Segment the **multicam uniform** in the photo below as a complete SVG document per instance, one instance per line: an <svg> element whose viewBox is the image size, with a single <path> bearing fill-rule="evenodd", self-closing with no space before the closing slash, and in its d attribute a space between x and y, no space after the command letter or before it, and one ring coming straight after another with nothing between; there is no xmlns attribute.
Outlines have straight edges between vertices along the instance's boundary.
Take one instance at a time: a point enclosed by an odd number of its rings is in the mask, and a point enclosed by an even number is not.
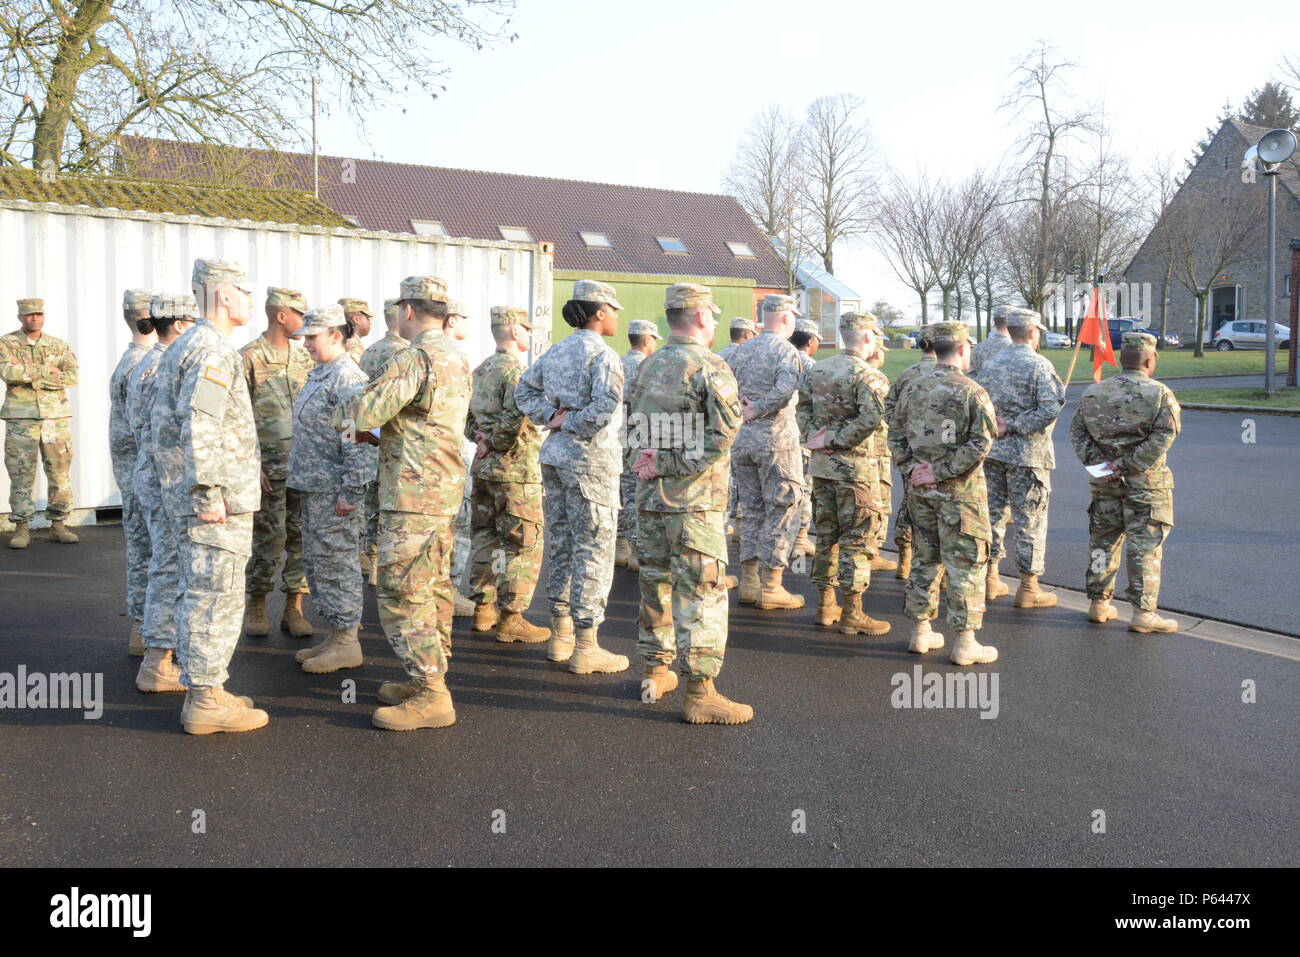
<svg viewBox="0 0 1300 957"><path fill-rule="evenodd" d="M138 446L131 422L128 389L131 372L152 352L150 346L132 342L121 357L110 378L110 403L109 434L111 467L122 499L122 518L126 557L127 613L136 622L142 622L144 617L151 548L149 530L145 509L138 504L138 497L134 488L133 475L137 460Z"/></svg>
<svg viewBox="0 0 1300 957"><path fill-rule="evenodd" d="M358 363L362 371L370 381L374 381L380 374L392 356L409 346L409 342L396 332L388 331L382 339L366 348ZM379 507L377 470L367 481L365 511L365 541L367 550L372 551L377 548Z"/></svg>
<svg viewBox="0 0 1300 957"><path fill-rule="evenodd" d="M896 409L901 398L916 380L935 368L936 360L933 355L925 355L913 365L902 371L890 385L884 404L884 413L887 427L886 442L891 449L892 459L892 433L897 427ZM895 521L894 543L901 550L912 545L912 528L908 508L908 497L906 485L904 486L898 512Z"/></svg>
<svg viewBox="0 0 1300 957"><path fill-rule="evenodd" d="M33 488L39 459L44 469L48 488L46 514L51 521L64 521L73 507L70 468L72 459L71 408L66 389L78 383L78 362L66 342L44 332L34 341L20 329L0 337L0 377L8 385L0 416L5 422L5 464L10 480L10 520L16 523L30 522L34 514Z"/></svg>

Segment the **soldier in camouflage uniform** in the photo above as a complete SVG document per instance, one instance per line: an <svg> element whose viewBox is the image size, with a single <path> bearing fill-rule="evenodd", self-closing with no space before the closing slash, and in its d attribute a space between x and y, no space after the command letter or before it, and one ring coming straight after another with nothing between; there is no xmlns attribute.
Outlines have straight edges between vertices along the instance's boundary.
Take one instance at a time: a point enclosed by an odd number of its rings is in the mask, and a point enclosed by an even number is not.
<svg viewBox="0 0 1300 957"><path fill-rule="evenodd" d="M543 558L543 498L540 462L541 435L536 426L520 412L515 401L515 389L525 370L519 356L527 354L531 343L531 321L528 309L494 306L491 310L491 328L497 350L473 371L473 393L464 435L478 447L471 469L471 504L472 540L470 587L475 609L473 627L477 632L496 629L498 642L541 642L550 638L550 630L533 625L523 617L533 598Z"/></svg>
<svg viewBox="0 0 1300 957"><path fill-rule="evenodd" d="M670 341L642 365L631 408L628 435L636 456L640 600L638 650L645 664L641 699L650 704L677 687L678 680L670 665L679 656L686 683L681 717L689 723L739 724L753 719L753 708L724 698L713 685L723 663L727 634L727 606L725 514L729 449L740 426L741 413L736 382L727 365L711 351L718 310L707 287L681 282L667 289L664 306L670 330Z"/></svg>
<svg viewBox="0 0 1300 957"><path fill-rule="evenodd" d="M381 340L366 348L359 362L360 367L370 381L375 381L393 355L410 345L401 335L397 324L396 299L385 300L384 315L387 332ZM369 578L372 585L376 584L377 569L378 527L379 508L378 503L378 478L376 461L376 472L367 483L363 571Z"/></svg>
<svg viewBox="0 0 1300 957"><path fill-rule="evenodd" d="M732 457L733 473L743 514L739 555L741 562L740 601L766 609L796 609L803 606L803 596L790 594L781 583L797 532L799 495L803 484L802 462L795 410L802 369L797 352L788 340L797 316L793 298L770 293L762 302L763 332L738 348L730 361L740 389L744 422L734 445Z"/></svg>
<svg viewBox="0 0 1300 957"><path fill-rule="evenodd" d="M304 565L315 607L330 625L329 635L319 645L299 651L295 656L306 673L326 673L362 665L363 655L358 635L363 603L362 578L355 559L363 534L365 485L379 465L376 446L341 435L331 427L335 409L356 397L368 379L345 349L345 319L339 306L328 306L306 312L301 332L306 350L316 363L295 402L287 487L300 492Z"/></svg>
<svg viewBox="0 0 1300 957"><path fill-rule="evenodd" d="M187 733L244 732L266 725L269 717L246 697L229 694L224 687L240 631L244 599L244 571L252 549L253 517L260 500L257 430L241 358L227 339L232 331L251 319L252 300L242 268L228 260L198 259L193 267L192 286L204 318L167 348L154 373L157 383L150 432L163 498L178 550L180 601L175 612L175 632L182 684L188 689L180 719Z"/></svg>
<svg viewBox="0 0 1300 957"><path fill-rule="evenodd" d="M620 440L623 434L623 374L618 355L601 339L617 333L619 304L614 288L598 281L578 280L562 315L575 332L549 347L525 372L516 389L516 406L547 433L540 454L545 492L546 534L550 548L548 591L552 621L549 660L569 663L569 670L578 674L621 672L629 667L628 658L600 648L597 638L612 582L622 450Z"/></svg>
<svg viewBox="0 0 1300 957"><path fill-rule="evenodd" d="M471 506L473 479L471 474L467 479L460 507L455 518L451 565L452 569L452 579L456 586L453 596L453 616L458 618L473 617L476 604L463 592L470 562L472 545ZM448 317L467 329L468 310L459 300L451 299L448 303ZM462 450L467 474L472 464L472 453Z"/></svg>
<svg viewBox="0 0 1300 957"><path fill-rule="evenodd" d="M809 472L811 451L801 447L803 475L799 504L799 528L792 548L791 560L800 555L810 557L815 554L815 543L808 537L813 525L813 509L812 478ZM796 323L796 328L790 338L791 344L796 348L801 368L801 387L816 364L816 353L821 346L818 326L810 320L799 318Z"/></svg>
<svg viewBox="0 0 1300 957"><path fill-rule="evenodd" d="M936 362L928 337L930 325L920 327L918 345L923 356L916 363L901 372L891 384L885 400L885 416L887 429L892 431L896 421L895 412L900 399L917 379L934 370ZM909 498L905 483L895 521L894 541L898 551L899 558L895 579L906 580L910 575L912 556L912 529L908 508Z"/></svg>
<svg viewBox="0 0 1300 957"><path fill-rule="evenodd" d="M914 550L911 572L905 590L905 613L916 622L908 650L922 654L943 646L943 636L931 631L930 622L937 614L941 567L947 571L947 619L959 633L949 658L956 665L989 663L997 659L997 649L977 643L975 633L981 626L985 606L984 582L991 535L982 465L996 434L996 416L985 390L963 374L969 363L970 343L965 323L941 322L930 326L928 338L937 359L933 370L916 378L898 402L888 438L900 473L906 480Z"/></svg>
<svg viewBox="0 0 1300 957"><path fill-rule="evenodd" d="M990 315L995 328L981 341L972 347L970 370L970 377L977 376L986 362L1012 344L1007 328L1007 317L1014 308L1003 305L993 306Z"/></svg>
<svg viewBox="0 0 1300 957"><path fill-rule="evenodd" d="M67 343L43 332L45 301L33 298L17 300L20 329L0 337L0 375L7 388L0 416L5 422L5 465L10 481L10 518L16 527L8 545L12 548L26 548L30 542L29 524L34 514L33 488L39 459L47 479L47 516L51 521L48 539L60 543L76 543L79 539L64 524L73 504L70 471L72 457L71 408L66 389L78 383L78 363Z"/></svg>
<svg viewBox="0 0 1300 957"><path fill-rule="evenodd" d="M717 354L731 367L732 358L739 345L756 336L758 331L752 319L741 317L733 317L730 321L730 343ZM742 514L739 509L737 489L734 480L734 468L732 468L728 502L728 535L736 539L737 533L734 523L740 520Z"/></svg>
<svg viewBox="0 0 1300 957"><path fill-rule="evenodd" d="M378 696L387 706L376 709L371 723L388 731L445 727L455 722L455 711L445 678L450 654L454 589L451 578L452 523L461 502L466 474L460 446L472 388L468 363L452 342L466 337L464 323L448 318L446 282L434 276L413 276L403 280L398 304L400 332L412 345L394 356L357 399L336 408L333 427L367 441L369 431L380 427L380 521L378 599L381 622L392 648L410 677L407 682L382 684Z"/></svg>
<svg viewBox="0 0 1300 957"><path fill-rule="evenodd" d="M131 341L110 377L109 449L113 474L122 500L122 520L126 558L127 610L132 622L128 647L129 653L136 656L144 655L142 627L150 550L149 532L144 509L137 505L132 479L137 453L137 444L130 425L127 390L130 373L152 349L157 340L150 318L151 292L140 289L129 289L124 292L122 314L131 335Z"/></svg>
<svg viewBox="0 0 1300 957"><path fill-rule="evenodd" d="M876 531L876 554L871 563L871 571L897 571L897 563L885 557L881 551L887 538L889 517L892 512L892 459L888 446L888 424L883 420L874 438L874 453L877 458L880 487L880 497L885 513L885 520ZM883 387L882 402L887 399L891 383L882 370L888 348L885 344L884 332L880 330L875 349L867 358L868 365L879 374L875 381L878 387Z"/></svg>
<svg viewBox="0 0 1300 957"><path fill-rule="evenodd" d="M847 312L839 320L843 350L816 364L803 383L796 412L801 436L810 455L819 547L814 560L812 576L821 598L815 622L826 627L838 623L843 634L884 635L891 625L868 616L862 607L862 594L870 587L872 559L875 555L877 530L887 519L886 503L882 500L876 446L881 432L887 383L867 362L866 356L874 352L879 333L873 315ZM835 587L837 572L842 605L836 601Z"/></svg>
<svg viewBox="0 0 1300 957"><path fill-rule="evenodd" d="M359 364L367 348L365 341L371 330L373 314L366 300L346 297L338 300L338 304L343 310L350 332L345 342L346 350Z"/></svg>
<svg viewBox="0 0 1300 957"><path fill-rule="evenodd" d="M1123 335L1120 362L1124 371L1086 389L1070 427L1071 444L1084 466L1110 464L1110 475L1090 478L1089 536L1090 559L1086 578L1090 620L1101 624L1119 614L1110 603L1117 577L1122 543L1125 551L1128 579L1127 597L1133 607L1129 630L1139 633L1175 633L1178 622L1157 615L1163 544L1173 526L1173 477L1165 458L1181 428L1181 408L1171 389L1153 378L1158 354L1154 336L1129 331Z"/></svg>
<svg viewBox="0 0 1300 957"><path fill-rule="evenodd" d="M1046 608L1057 604L1057 595L1040 590L1037 577L1044 571L1051 470L1055 467L1052 432L1065 400L1065 387L1050 361L1036 351L1043 327L1039 314L1027 309L1009 309L1004 320L1013 343L987 359L979 374L971 377L987 390L997 415L998 437L984 465L992 530L992 542L986 581L986 601L1008 593L998 573L998 564L1003 554L1008 511L1014 518L1017 534L1016 561L1021 583L1015 597L1016 608Z"/></svg>
<svg viewBox="0 0 1300 957"><path fill-rule="evenodd" d="M631 468L633 458L630 448L625 458L620 480L621 509L618 518L618 534L615 551L615 566L628 566L631 571L637 571L639 567L635 549L637 510L636 499L636 477ZM637 372L644 359L655 351L656 345L662 338L655 323L647 320L632 320L628 326L628 336L631 349L621 358L624 377L624 407L625 417L630 405L637 379Z"/></svg>
<svg viewBox="0 0 1300 957"><path fill-rule="evenodd" d="M164 506L156 462L160 453L153 444L151 422L157 391L157 367L168 347L193 326L199 309L193 296L186 293L153 296L150 305L150 327L157 339L151 350L135 364L128 376L124 404L137 453L131 478L135 506L147 524L150 551L146 576L147 583L141 627L144 657L136 677L136 687L143 692L184 691L177 653L175 611L181 597L177 539Z"/></svg>
<svg viewBox="0 0 1300 957"><path fill-rule="evenodd" d="M280 628L295 637L311 637L313 630L302 614L301 601L309 589L302 564L300 496L286 485L294 403L314 365L297 338L308 303L300 291L268 286L265 310L268 322L266 332L241 350L242 367L253 405L261 459L262 502L254 518L253 553L246 572L245 634L259 638L270 633L266 613L266 601L283 557L282 583L285 599Z"/></svg>

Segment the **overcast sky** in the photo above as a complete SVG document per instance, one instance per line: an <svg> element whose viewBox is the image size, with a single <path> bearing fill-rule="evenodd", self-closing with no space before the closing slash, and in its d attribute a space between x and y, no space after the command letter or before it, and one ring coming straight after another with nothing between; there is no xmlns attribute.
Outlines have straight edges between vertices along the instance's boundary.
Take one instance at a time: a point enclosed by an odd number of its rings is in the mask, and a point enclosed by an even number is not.
<svg viewBox="0 0 1300 957"><path fill-rule="evenodd" d="M341 109L322 122L321 152L404 162L706 192L721 192L721 175L749 118L771 100L800 112L815 97L845 91L861 96L886 161L908 172L920 163L958 175L1004 157L1022 122L999 108L1012 83L1010 74L1018 58L1044 39L1080 65L1070 83L1078 103L1104 106L1122 152L1143 162L1162 153L1186 157L1228 99L1235 108L1252 89L1279 77L1283 54L1300 54L1300 8L1285 4L1091 2L1074 8L1033 2L854 4L824 0L656 0L519 0L512 28L519 39L476 53L444 44L438 55L452 69L437 100L417 96L369 119L364 140ZM870 303L883 296L912 313L915 299L868 250L847 244L836 248L837 274Z"/></svg>

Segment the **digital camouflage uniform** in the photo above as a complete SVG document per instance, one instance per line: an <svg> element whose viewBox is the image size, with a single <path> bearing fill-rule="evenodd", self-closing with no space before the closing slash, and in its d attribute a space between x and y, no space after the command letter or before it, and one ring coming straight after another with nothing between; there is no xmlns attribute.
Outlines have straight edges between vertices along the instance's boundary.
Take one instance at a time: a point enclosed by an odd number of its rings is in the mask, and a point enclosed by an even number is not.
<svg viewBox="0 0 1300 957"><path fill-rule="evenodd" d="M396 353L358 398L337 408L332 426L339 431L381 428L379 454L379 540L378 601L381 623L395 653L411 678L424 679L445 674L451 645L454 588L451 579L452 524L461 503L466 475L460 448L472 388L468 362L439 329L427 329L414 339L409 348Z"/></svg>
<svg viewBox="0 0 1300 957"><path fill-rule="evenodd" d="M135 506L147 524L150 551L148 557L145 597L141 629L145 646L176 650L175 610L180 598L178 548L173 529L164 506L156 460L159 454L153 443L151 425L157 390L157 368L168 347L158 342L134 367L128 377L126 407L136 450L136 457L132 472Z"/></svg>
<svg viewBox="0 0 1300 957"><path fill-rule="evenodd" d="M43 466L47 482L46 516L52 521L66 519L73 506L70 472L72 457L71 408L66 389L78 383L78 363L67 342L43 332L34 342L20 329L0 337L0 375L8 387L0 413L5 425L5 465L10 481L10 519L14 522L30 522L35 512L33 491L38 463Z"/></svg>
<svg viewBox="0 0 1300 957"><path fill-rule="evenodd" d="M395 332L389 330L382 339L366 348L358 364L369 381L375 381L393 355L409 346L409 342ZM377 548L379 508L378 500L378 477L376 472L368 481L366 490L365 541L367 549Z"/></svg>
<svg viewBox="0 0 1300 957"><path fill-rule="evenodd" d="M936 617L941 566L947 573L947 619L958 632L980 629L985 606L985 575L991 534L982 464L996 436L995 414L985 390L955 367L936 363L929 372L916 378L898 400L888 438L899 472L905 479L921 460L931 464L937 484L936 488L907 487L907 501L913 533L913 563L905 591L905 613L916 621L928 621Z"/></svg>
<svg viewBox="0 0 1300 957"><path fill-rule="evenodd" d="M873 438L873 452L877 460L880 502L884 513L883 520L876 530L875 541L876 554L878 555L886 540L888 534L889 518L892 511L892 456L889 450L888 439L888 424L883 416L881 422ZM891 384L887 376L880 370L872 367L873 377L873 389L881 397L882 411L885 407Z"/></svg>
<svg viewBox="0 0 1300 957"><path fill-rule="evenodd" d="M515 394L517 407L542 429L560 408L568 410L561 428L546 433L540 452L545 497L544 513L549 547L548 596L552 618L571 616L576 629L598 628L603 619L612 581L622 455L620 440L623 430L623 375L620 358L594 330L576 328L572 334L550 346L523 374Z"/></svg>
<svg viewBox="0 0 1300 957"><path fill-rule="evenodd" d="M637 478L631 469L632 453L630 449L624 459L620 479L620 494L621 506L618 518L617 535L626 539L635 547L637 532L637 509L636 494ZM639 368L646 358L645 354L635 350L631 350L621 358L624 381L624 409L625 417L630 410Z"/></svg>
<svg viewBox="0 0 1300 957"><path fill-rule="evenodd" d="M335 630L348 630L360 624L363 599L361 572L355 559L363 533L365 486L378 467L378 450L374 445L357 443L332 428L334 410L355 397L367 383L366 376L346 352L327 362L315 364L296 399L293 412L293 432L288 463L287 488L301 493L303 561L314 607ZM334 509L338 502L356 507L348 515L338 516Z"/></svg>
<svg viewBox="0 0 1300 957"><path fill-rule="evenodd" d="M1013 517L1017 532L1016 560L1019 573L1040 575L1044 572L1049 499L1051 491L1051 471L1055 466L1052 432L1065 400L1065 387L1050 361L1026 343L1013 343L986 360L975 380L988 392L996 413L1006 422L1007 434L996 439L984 464L992 537L990 561L995 565L1005 553L1004 538L1008 513Z"/></svg>
<svg viewBox="0 0 1300 957"><path fill-rule="evenodd" d="M890 385L885 401L884 410L887 429L886 438L887 445L892 446L890 434L895 429L897 405L900 399L917 379L934 369L936 362L935 356L924 356L913 365L902 371ZM900 550L912 544L912 529L908 509L908 496L907 487L904 482L898 513L895 519L894 543Z"/></svg>
<svg viewBox="0 0 1300 957"><path fill-rule="evenodd" d="M970 368L967 374L974 379L989 360L1013 344L1008 333L996 329L971 348Z"/></svg>
<svg viewBox="0 0 1300 957"><path fill-rule="evenodd" d="M306 593L308 588L302 562L300 503L297 491L286 486L294 404L314 364L302 344L291 339L285 351L277 350L262 335L241 350L242 368L252 400L258 435L262 469L267 476L272 491L261 494L261 504L254 518L253 554L247 568L246 591L251 596L267 595L273 588L276 572L283 558L282 590L287 594Z"/></svg>
<svg viewBox="0 0 1300 957"><path fill-rule="evenodd" d="M675 334L641 365L627 430L630 448L657 447L656 479L637 482L639 580L641 595L637 649L648 665L670 664L680 654L682 674L694 678L715 678L721 669L726 645L728 615L725 516L728 490L729 451L742 422L735 378L723 360L689 337ZM684 428L663 427L679 421Z"/></svg>
<svg viewBox="0 0 1300 957"><path fill-rule="evenodd" d="M522 414L515 403L515 390L525 370L518 356L499 348L473 371L473 393L464 435L472 441L476 433L484 433L490 452L477 456L472 466L471 517L472 528L470 597L476 605L495 604L502 613L523 613L530 606L539 577L543 554L543 498L539 457L542 440L536 425Z"/></svg>
<svg viewBox="0 0 1300 957"><path fill-rule="evenodd" d="M1173 476L1165 457L1181 428L1181 408L1171 389L1139 370L1125 370L1085 390L1070 427L1070 442L1083 465L1114 463L1122 476L1115 481L1090 478L1089 535L1090 557L1086 579L1088 597L1094 600L1112 597L1120 562L1120 546L1124 546L1128 577L1127 598L1136 610L1156 611L1161 578L1162 546L1173 525Z"/></svg>
<svg viewBox="0 0 1300 957"><path fill-rule="evenodd" d="M137 441L130 422L128 389L130 373L151 353L151 346L132 342L119 360L110 378L109 448L112 470L122 500L122 520L126 559L127 613L135 622L143 621L151 548L146 512L138 503L134 488L133 475L137 458Z"/></svg>
<svg viewBox="0 0 1300 957"><path fill-rule="evenodd" d="M814 514L813 509L813 483L809 470L812 454L809 450L801 448L801 453L803 480L801 488L799 506L799 529L808 532L813 531ZM814 358L801 350L797 350L801 367L800 388L806 383L809 374L818 362Z"/></svg>

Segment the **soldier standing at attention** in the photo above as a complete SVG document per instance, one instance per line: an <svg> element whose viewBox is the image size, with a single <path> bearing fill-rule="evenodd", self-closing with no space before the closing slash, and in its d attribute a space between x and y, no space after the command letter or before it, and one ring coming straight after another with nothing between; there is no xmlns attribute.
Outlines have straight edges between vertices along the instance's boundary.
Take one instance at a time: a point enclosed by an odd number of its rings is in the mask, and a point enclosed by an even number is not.
<svg viewBox="0 0 1300 957"><path fill-rule="evenodd" d="M730 343L719 352L719 356L731 367L731 361L738 346L759 334L752 319L741 317L733 317L730 321ZM734 537L736 532L734 524L740 517L738 510L738 497L734 480L734 467L731 471L728 505L728 525L727 534Z"/></svg>
<svg viewBox="0 0 1300 957"><path fill-rule="evenodd" d="M921 654L943 647L943 636L931 631L930 622L937 614L941 569L947 572L947 619L959 633L949 659L959 666L996 661L998 649L977 643L975 633L981 626L985 604L984 582L991 535L982 465L996 434L996 416L985 390L965 375L971 348L965 323L942 322L929 326L929 338L937 363L932 372L916 379L898 401L889 439L898 469L907 481L914 554L905 594L905 613L916 623L908 650Z"/></svg>
<svg viewBox="0 0 1300 957"><path fill-rule="evenodd" d="M618 534L615 551L615 566L628 566L631 571L637 571L639 566L635 550L637 513L636 498L636 475L631 471L632 457L630 448L621 474L620 485L621 507L618 518ZM625 421L637 379L637 372L644 359L655 351L656 345L662 338L655 323L647 320L632 320L628 325L629 351L621 358L624 378L624 400Z"/></svg>
<svg viewBox="0 0 1300 957"><path fill-rule="evenodd" d="M848 312L839 321L843 350L816 364L801 387L797 413L801 436L809 453L820 547L814 560L812 577L821 597L815 622L826 627L838 623L843 634L883 635L891 629L888 623L871 618L862 608L862 595L869 587L878 526L887 521L887 505L882 501L875 447L883 418L883 392L865 356L874 352L878 336L874 316ZM842 605L836 601L835 584L837 573Z"/></svg>
<svg viewBox="0 0 1300 957"><path fill-rule="evenodd" d="M1008 593L1000 578L997 566L1003 554L1008 510L1014 518L1017 534L1016 561L1021 583L1013 603L1020 608L1042 608L1056 606L1057 595L1039 589L1038 578L1044 570L1051 474L1055 465L1052 432L1065 402L1065 387L1050 361L1037 351L1043 325L1038 313L1025 309L1010 309L1004 319L1012 344L987 359L978 375L972 376L989 394L997 416L998 437L984 464L992 531L992 541L986 581L986 601Z"/></svg>
<svg viewBox="0 0 1300 957"><path fill-rule="evenodd" d="M497 350L473 371L473 393L464 435L478 447L471 468L472 483L471 502L472 545L470 587L475 608L473 626L476 631L496 630L498 641L535 643L549 639L550 630L533 625L522 616L532 602L543 558L543 499L540 461L541 436L536 426L518 410L514 391L525 370L519 356L527 354L531 341L531 320L527 309L495 306L491 310L491 330Z"/></svg>
<svg viewBox="0 0 1300 957"><path fill-rule="evenodd" d="M471 515L470 503L473 481L472 475L467 481L461 503L453 524L452 579L458 584L453 594L454 618L473 617L475 609L474 602L461 591L469 563L472 544ZM469 318L466 308L459 300L451 299L447 305L449 319L455 321L461 328L468 329L467 322ZM467 472L472 464L472 459L465 461Z"/></svg>
<svg viewBox="0 0 1300 957"><path fill-rule="evenodd" d="M897 571L898 563L884 557L881 550L888 534L889 517L892 513L892 457L888 448L888 423L883 418L875 436L875 455L877 459L880 488L880 499L886 517L876 532L876 554L871 563L871 571ZM884 332L877 326L878 332L876 349L867 358L868 365L878 374L873 377L873 386L881 396L882 404L886 401L890 387L890 381L882 370L888 348L885 344Z"/></svg>
<svg viewBox="0 0 1300 957"><path fill-rule="evenodd" d="M799 497L803 482L801 453L795 411L802 370L797 352L787 339L794 329L797 314L792 296L768 294L762 302L763 332L740 346L730 361L740 388L743 422L733 449L733 471L742 515L739 557L741 562L740 603L753 603L763 609L801 609L804 597L787 592L782 583L783 573L790 557L797 531Z"/></svg>
<svg viewBox="0 0 1300 957"><path fill-rule="evenodd" d="M335 409L354 398L368 382L365 375L345 350L346 319L338 305L307 311L301 331L306 351L316 363L296 399L286 486L298 492L301 501L303 561L315 608L329 623L330 633L322 643L294 655L306 673L326 673L362 665L363 656L358 634L363 604L362 577L355 559L363 532L365 485L377 468L378 451L372 444L355 442L331 428Z"/></svg>
<svg viewBox="0 0 1300 957"><path fill-rule="evenodd" d="M129 289L124 292L122 314L130 332L131 341L110 377L109 449L113 474L122 499L122 520L126 557L127 609L131 622L128 650L131 655L142 656L144 652L142 627L150 552L149 531L144 510L138 506L132 478L137 456L137 443L130 424L127 389L130 373L152 349L158 338L150 319L151 292L141 289Z"/></svg>
<svg viewBox="0 0 1300 957"><path fill-rule="evenodd" d="M269 717L246 697L233 695L223 689L240 631L244 599L243 576L252 548L254 514L260 501L257 430L241 357L227 340L231 332L251 320L252 298L242 267L230 261L199 258L193 268L191 286L204 318L167 348L157 366L155 402L151 418L151 434L166 509L178 550L180 600L174 614L181 683L188 689L180 718L187 733L242 732L265 726Z"/></svg>
<svg viewBox="0 0 1300 957"><path fill-rule="evenodd" d="M665 310L670 330L670 341L642 365L632 404L634 423L679 422L683 428L643 429L654 444L638 449L633 467L637 474L638 546L641 555L638 651L646 664L641 699L649 704L677 687L678 680L670 665L680 656L684 688L682 719L690 723L739 724L753 719L753 707L733 702L716 691L713 683L722 667L727 635L727 607L725 517L729 449L739 428L741 412L735 380L724 361L711 352L718 310L707 287L681 282L666 289Z"/></svg>
<svg viewBox="0 0 1300 957"><path fill-rule="evenodd" d="M1128 630L1141 634L1177 632L1177 622L1157 615L1163 544L1173 526L1173 476L1165 457L1181 428L1181 408L1171 389L1153 378L1158 356L1156 338L1146 333L1125 332L1119 357L1123 372L1088 387L1070 425L1070 438L1077 457L1086 466L1110 463L1110 475L1090 478L1092 500L1089 510L1090 561L1086 578L1090 621L1102 624L1119 614L1110 603L1118 573L1121 543L1125 552L1128 577L1127 597L1133 608Z"/></svg>
<svg viewBox="0 0 1300 957"><path fill-rule="evenodd" d="M809 537L809 531L813 526L812 481L809 471L811 451L801 446L801 454L803 474L799 505L799 526L791 557L798 555L811 556L815 554L815 544ZM810 320L799 318L796 323L796 328L790 338L791 344L796 348L801 366L801 384L807 381L807 376L816 364L816 355L821 343L817 326Z"/></svg>
<svg viewBox="0 0 1300 957"><path fill-rule="evenodd" d="M901 372L890 385L885 402L885 416L887 427L891 432L895 425L895 412L900 399L917 379L934 370L936 362L928 337L930 325L920 327L918 345L922 355L921 359ZM909 577L913 553L911 520L909 515L907 488L905 482L895 523L894 541L898 550L899 558L895 578L905 580Z"/></svg>
<svg viewBox="0 0 1300 957"><path fill-rule="evenodd" d="M989 359L1011 345L1012 341L1007 331L1007 317L1015 308L1003 305L993 306L990 315L995 328L983 340L972 347L970 373L972 377L976 376Z"/></svg>
<svg viewBox="0 0 1300 957"><path fill-rule="evenodd" d="M47 479L47 515L51 522L48 539L59 543L76 543L79 538L64 525L73 505L70 471L72 457L71 408L66 389L78 383L78 361L65 341L43 333L45 305L43 299L31 298L17 300L20 328L0 338L0 374L7 387L0 418L5 420L5 464L10 480L10 518L16 526L8 547L25 549L30 542L29 524L34 514L33 490L39 457Z"/></svg>
<svg viewBox="0 0 1300 957"><path fill-rule="evenodd" d="M346 297L338 300L338 305L342 308L350 330L345 341L346 351L359 363L367 348L365 338L371 331L373 314L366 300Z"/></svg>
<svg viewBox="0 0 1300 957"><path fill-rule="evenodd" d="M472 389L468 363L451 342L465 337L467 331L461 321L448 318L446 282L434 276L413 276L403 280L397 307L401 333L412 345L394 356L359 397L336 408L332 427L366 442L369 430L380 427L380 519L378 597L379 613L386 636L410 678L407 682L382 684L378 696L384 704L371 716L375 727L390 730L445 727L456 722L453 701L445 683L450 651L454 590L451 579L452 524L461 501L466 475L460 447Z"/></svg>
<svg viewBox="0 0 1300 957"><path fill-rule="evenodd" d="M254 518L253 551L246 573L246 604L244 632L253 637L268 636L270 628L266 615L266 601L283 558L282 588L286 596L280 628L294 637L311 637L313 630L302 614L301 602L309 587L302 566L300 500L297 491L286 487L294 403L314 363L297 340L308 303L300 291L268 286L265 310L268 325L264 333L241 350L242 368L253 404L261 461L261 504Z"/></svg>
<svg viewBox="0 0 1300 957"><path fill-rule="evenodd" d="M619 443L623 432L623 374L618 354L601 340L617 333L619 304L613 287L597 281L578 280L561 314L575 332L549 347L526 371L516 389L516 406L549 434L544 440L540 455L545 493L545 524L552 555L548 591L552 621L548 659L569 664L569 671L579 674L620 672L629 668L629 658L603 650L597 640L612 582L622 450Z"/></svg>
<svg viewBox="0 0 1300 957"><path fill-rule="evenodd" d="M384 316L387 332L381 340L365 349L359 364L369 381L375 381L393 355L410 345L400 334L397 322L397 299L387 299L384 305ZM376 472L367 483L365 529L365 545L362 569L372 585L376 584L377 568L376 562L378 537L378 481Z"/></svg>

